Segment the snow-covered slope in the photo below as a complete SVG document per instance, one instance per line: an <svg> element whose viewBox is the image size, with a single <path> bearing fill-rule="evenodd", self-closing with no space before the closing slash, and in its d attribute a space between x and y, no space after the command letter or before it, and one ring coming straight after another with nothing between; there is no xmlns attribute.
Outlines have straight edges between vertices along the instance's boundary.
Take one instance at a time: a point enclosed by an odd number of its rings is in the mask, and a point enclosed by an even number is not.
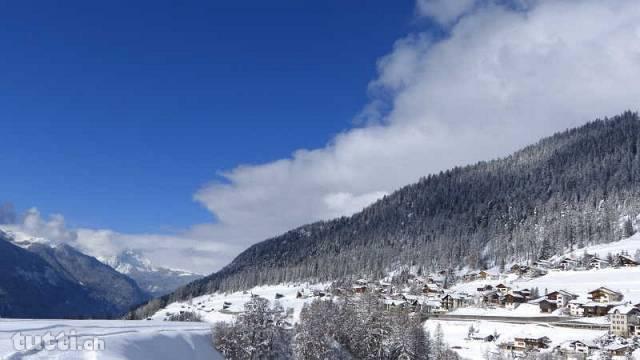
<svg viewBox="0 0 640 360"><path fill-rule="evenodd" d="M126 250L116 256L98 259L119 272L128 276L135 280L141 288L150 294L155 297L164 295L186 284L202 277L201 275L182 270L178 270L154 266L149 259L145 258L142 253L132 250Z"/></svg>
<svg viewBox="0 0 640 360"><path fill-rule="evenodd" d="M283 285L265 286L256 287L248 291L230 293L228 294L220 293L212 294L194 298L190 301L172 303L152 316L152 319L157 320L167 319L171 314L177 314L181 311L189 311L194 312L200 315L204 321L212 324L221 321L229 322L233 320L235 315L244 310L244 304L248 302L254 294L265 298L272 302L277 301L286 309L293 308L293 321L297 322L301 310L306 303L313 301L313 296L297 298L299 290L306 295L312 295L314 290L323 290L330 284L281 284Z"/></svg>
<svg viewBox="0 0 640 360"><path fill-rule="evenodd" d="M35 237L21 231L19 231L10 226L5 225L0 227L0 232L4 233L5 237L16 245L26 249L30 246L34 244L38 244L47 245L53 247L57 246L57 242L45 238L39 237Z"/></svg>
<svg viewBox="0 0 640 360"><path fill-rule="evenodd" d="M591 341L606 334L606 330L596 330L561 328L542 323L518 324L488 321L450 321L428 320L425 324L425 328L433 335L439 325L442 330L445 341L461 356L466 359L485 359L487 353L493 353L497 351L496 343L466 339L471 325L482 334L492 334L497 333L499 337L497 343L512 341L516 337L527 337L536 338L546 336L550 338L552 348L565 341L574 340Z"/></svg>
<svg viewBox="0 0 640 360"><path fill-rule="evenodd" d="M585 251L590 254L599 256L601 258L605 259L609 253L613 254L617 254L625 251L632 256L640 249L640 233L636 233L636 234L628 238L622 240L609 243L589 246L565 254L565 256L576 256L574 257L582 256Z"/></svg>
<svg viewBox="0 0 640 360"><path fill-rule="evenodd" d="M452 288L456 291L472 293L477 289L487 284L494 285L503 283L515 289L538 288L542 295L546 290L550 292L555 290L564 289L579 295L584 299L588 292L602 286L621 292L625 296L624 300L640 304L640 267L625 267L623 268L612 268L585 270L574 270L568 271L550 270L547 275L532 279L528 278L520 278L513 274L503 274L501 278L496 280L481 280L459 283ZM618 254L624 251L632 255L640 248L640 233L625 239L610 243L590 246L572 251L557 257L557 259L568 256L576 258L581 256L586 252L592 255L597 255L602 258L606 258L607 254Z"/></svg>
<svg viewBox="0 0 640 360"><path fill-rule="evenodd" d="M564 289L574 293L586 300L586 296L588 291L594 290L602 286L612 289L624 294L624 300L636 304L640 302L640 267L635 267L631 268L620 268L616 269L612 268L599 270L579 271L554 271L545 276L530 280L523 280L514 282L515 285L521 288L528 288L537 287L543 295L545 288L550 292L555 290Z"/></svg>
<svg viewBox="0 0 640 360"><path fill-rule="evenodd" d="M60 360L87 359L116 360L126 359L131 360L145 360L149 359L164 360L186 359L203 360L224 359L212 346L210 325L202 323L185 323L142 321L101 321L87 320L83 321L55 320L2 320L0 322L0 358L9 360L18 359L56 359ZM55 336L62 333L68 338L75 338L80 345L87 339L96 344L103 344L105 348L94 351L64 351L60 348L40 350L32 348L28 349L15 348L13 335L18 333L22 335L34 335L43 336L50 334Z"/></svg>

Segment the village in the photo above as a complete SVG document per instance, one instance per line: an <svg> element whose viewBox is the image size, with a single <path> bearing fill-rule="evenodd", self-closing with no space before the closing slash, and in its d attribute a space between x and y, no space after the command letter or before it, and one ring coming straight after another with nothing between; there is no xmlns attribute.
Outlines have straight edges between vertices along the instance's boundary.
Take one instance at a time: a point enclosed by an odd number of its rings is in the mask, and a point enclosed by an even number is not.
<svg viewBox="0 0 640 360"><path fill-rule="evenodd" d="M243 310L242 305L252 297L259 296L278 302L291 313L293 324L305 304L318 299L342 299L352 297L370 296L379 300L388 311L403 310L420 315L427 323L436 322L445 326L452 324L468 327L459 346L475 346L470 344L484 344L493 353L509 354L513 359L539 353L548 353L569 359L596 359L600 358L625 359L640 347L640 289L634 283L631 289L620 290L611 284L611 279L640 279L640 262L623 250L618 254L602 257L587 253L577 256L567 256L537 261L532 264L514 264L501 271L497 269L464 272L444 270L425 275L404 271L377 280L359 279L352 282L317 284L292 284L264 287L232 294L215 294L193 299L185 303L177 303L157 313L153 318L160 320L171 320L184 314L197 313L206 322L230 321ZM480 323L542 325L562 329L563 333L580 335L573 338L563 337L560 342L547 332L511 331L519 328L515 325L500 331L481 329Z"/></svg>
<svg viewBox="0 0 640 360"><path fill-rule="evenodd" d="M387 309L404 308L427 315L430 319L458 321L462 320L473 321L482 320L550 323L556 326L579 329L605 330L606 335L599 341L579 339L566 340L552 347L552 340L546 336L513 335L507 339L497 333L485 333L478 331L469 331L467 341L495 342L497 348L516 357L543 351L571 359L585 359L594 354L608 358L626 358L640 346L640 298L626 298L623 293L604 284L581 293L564 289L546 287L542 293L539 287L523 287L530 279L542 279L550 273L579 272L591 273L611 269L623 270L638 267L640 263L626 252L603 258L586 253L579 257L562 257L550 260L541 260L529 265L515 264L504 272L489 270L454 274L450 271L442 271L425 277L419 276L412 277L409 281L411 292L400 291L388 281L369 282L364 279L357 280L349 290L355 294L373 293L378 296ZM342 294L343 289L337 289L336 295ZM416 287L420 289L419 293L415 292Z"/></svg>

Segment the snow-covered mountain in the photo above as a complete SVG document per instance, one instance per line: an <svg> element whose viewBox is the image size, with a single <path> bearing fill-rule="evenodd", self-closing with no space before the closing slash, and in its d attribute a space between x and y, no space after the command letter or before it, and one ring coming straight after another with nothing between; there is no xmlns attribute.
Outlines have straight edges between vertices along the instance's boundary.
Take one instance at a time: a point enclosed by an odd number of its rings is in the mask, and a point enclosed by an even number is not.
<svg viewBox="0 0 640 360"><path fill-rule="evenodd" d="M256 286L281 283L285 281L318 282L373 276L385 273L402 265L414 264L424 271L489 268L524 261L528 262L562 253L565 249L605 243L628 236L634 225L628 216L637 214L640 207L638 184L640 180L640 116L636 113L626 112L613 118L594 121L577 128L558 133L503 158L455 168L425 177L392 193L351 216L305 225L251 246L222 269L161 299L160 306L216 292L242 291ZM138 312L146 317L158 307L158 302ZM628 220L621 227L619 221L622 217Z"/></svg>
<svg viewBox="0 0 640 360"><path fill-rule="evenodd" d="M38 238L30 238L25 234L13 231L4 231L0 228L0 317L13 317L61 318L70 317L108 317L119 316L130 308L147 300L150 296L141 290L134 280L118 272L94 258L83 253L66 244L52 242Z"/></svg>
<svg viewBox="0 0 640 360"><path fill-rule="evenodd" d="M99 258L102 262L110 266L119 272L128 276L135 280L141 288L151 295L155 297L164 295L186 284L202 277L202 275L197 274L186 271L154 266L149 259L145 258L143 254L137 251L128 249L113 257Z"/></svg>

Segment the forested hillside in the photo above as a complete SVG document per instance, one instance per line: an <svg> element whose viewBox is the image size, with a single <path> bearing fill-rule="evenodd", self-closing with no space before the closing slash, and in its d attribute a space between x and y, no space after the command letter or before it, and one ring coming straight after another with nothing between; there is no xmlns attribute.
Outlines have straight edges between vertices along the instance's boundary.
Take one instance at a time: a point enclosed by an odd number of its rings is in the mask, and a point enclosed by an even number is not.
<svg viewBox="0 0 640 360"><path fill-rule="evenodd" d="M571 248L617 240L633 231L633 221L640 211L640 156L638 152L640 137L640 121L637 113L627 112L611 119L597 120L578 128L556 134L505 158L453 169L426 177L387 196L353 216L307 225L255 245L243 252L230 264L220 271L186 286L138 310L136 316L144 316L166 303L209 292L243 289L262 284L302 280L318 281L357 277L378 277L388 270L412 264L425 271L442 268L502 266L513 261L530 261Z"/></svg>

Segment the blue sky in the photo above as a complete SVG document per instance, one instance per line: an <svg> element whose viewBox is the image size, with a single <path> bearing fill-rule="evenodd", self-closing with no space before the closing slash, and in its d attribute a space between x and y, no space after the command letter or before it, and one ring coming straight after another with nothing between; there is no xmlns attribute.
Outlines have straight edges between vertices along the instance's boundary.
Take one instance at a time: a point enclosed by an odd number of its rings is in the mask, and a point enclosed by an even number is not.
<svg viewBox="0 0 640 360"><path fill-rule="evenodd" d="M0 89L0 131L2 135L0 199L13 202L21 211L36 205L43 213L63 213L71 226L109 228L127 232L169 231L210 220L213 215L191 200L195 191L216 178L216 173L243 163L257 164L285 157L296 149L321 147L335 134L353 126L352 120L367 101L367 83L376 75L376 59L390 51L394 41L415 27L414 2L373 0L349 1L332 0L312 4L296 1L252 1L238 2L204 1L184 2L174 1L52 2L30 1L6 2L0 5L0 67L4 69Z"/></svg>
<svg viewBox="0 0 640 360"><path fill-rule="evenodd" d="M555 132L638 107L640 77L640 4L637 0L475 0L331 1L316 3L292 1L248 1L238 5L213 1L189 2L58 2L23 1L0 4L0 140L0 200L13 201L21 212L37 206L10 229L69 243L94 256L111 256L127 248L140 251L157 264L205 272L218 270L250 245L310 222L351 215L385 195L426 175L457 166L503 156ZM354 125L353 119L364 113L369 121Z"/></svg>

